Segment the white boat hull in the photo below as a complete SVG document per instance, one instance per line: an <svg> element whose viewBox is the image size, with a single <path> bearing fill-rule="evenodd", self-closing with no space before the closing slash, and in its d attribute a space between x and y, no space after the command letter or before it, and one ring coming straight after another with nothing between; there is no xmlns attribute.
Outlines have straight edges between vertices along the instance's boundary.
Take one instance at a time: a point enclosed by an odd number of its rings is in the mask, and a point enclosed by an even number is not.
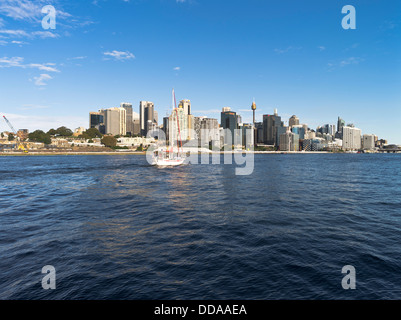
<svg viewBox="0 0 401 320"><path fill-rule="evenodd" d="M153 165L164 167L167 166L178 166L183 164L185 160L184 158L167 159L163 159L155 158L154 161Z"/></svg>

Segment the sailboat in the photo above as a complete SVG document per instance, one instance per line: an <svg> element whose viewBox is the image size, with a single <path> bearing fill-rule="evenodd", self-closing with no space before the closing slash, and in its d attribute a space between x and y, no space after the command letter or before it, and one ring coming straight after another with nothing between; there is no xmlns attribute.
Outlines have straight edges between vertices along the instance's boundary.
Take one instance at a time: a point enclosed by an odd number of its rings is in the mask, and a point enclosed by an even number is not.
<svg viewBox="0 0 401 320"><path fill-rule="evenodd" d="M183 164L185 160L185 156L183 156L183 151L182 144L181 133L178 114L178 110L176 106L176 102L174 88L172 92L173 108L173 113L175 109L176 114L177 128L178 132L179 144L177 147L177 152L174 152L174 137L171 137L170 141L171 145L170 147L166 147L166 149L156 150L153 154L153 165L162 167L171 166L178 166Z"/></svg>

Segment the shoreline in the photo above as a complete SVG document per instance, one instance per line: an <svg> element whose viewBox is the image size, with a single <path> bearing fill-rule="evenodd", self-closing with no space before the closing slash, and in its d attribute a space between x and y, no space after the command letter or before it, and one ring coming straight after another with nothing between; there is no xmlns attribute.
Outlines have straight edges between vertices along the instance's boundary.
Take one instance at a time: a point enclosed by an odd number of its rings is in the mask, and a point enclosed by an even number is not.
<svg viewBox="0 0 401 320"><path fill-rule="evenodd" d="M3 156L75 156L82 155L86 156L91 155L107 155L111 156L132 155L146 155L146 152L141 151L107 152L109 151L99 152L80 152L58 151L53 152L30 152L26 153L20 152L0 152L0 157ZM227 151L222 151L218 152L198 152L198 155L205 154L213 155L218 154L224 155L225 154L269 154L274 155L287 154L291 155L304 154L358 154L353 152L339 152L317 151L245 151L241 152ZM381 154L378 152L373 153L365 153L368 154Z"/></svg>

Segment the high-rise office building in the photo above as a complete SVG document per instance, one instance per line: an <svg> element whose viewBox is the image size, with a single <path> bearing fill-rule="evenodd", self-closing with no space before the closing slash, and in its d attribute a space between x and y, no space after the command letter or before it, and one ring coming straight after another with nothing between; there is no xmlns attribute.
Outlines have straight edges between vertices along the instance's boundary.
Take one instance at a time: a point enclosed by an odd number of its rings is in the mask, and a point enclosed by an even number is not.
<svg viewBox="0 0 401 320"><path fill-rule="evenodd" d="M287 132L289 128L290 127L285 126L281 126L276 128L276 137L275 144L276 146L280 146L280 143L281 135Z"/></svg>
<svg viewBox="0 0 401 320"><path fill-rule="evenodd" d="M148 101L140 101L139 107L140 123L140 133L143 137L144 136L145 130L145 108L147 107Z"/></svg>
<svg viewBox="0 0 401 320"><path fill-rule="evenodd" d="M335 136L337 138L341 139L343 138L342 133L343 135L343 131L342 129L345 125L345 121L339 117L338 116L337 126L337 130Z"/></svg>
<svg viewBox="0 0 401 320"><path fill-rule="evenodd" d="M363 145L363 149L366 150L371 150L375 149L376 141L376 136L372 134L364 134L363 137L362 141Z"/></svg>
<svg viewBox="0 0 401 320"><path fill-rule="evenodd" d="M263 136L263 122L256 122L255 125L256 135L256 139L255 143L258 144L262 144L264 143Z"/></svg>
<svg viewBox="0 0 401 320"><path fill-rule="evenodd" d="M153 120L157 127L158 123L158 113L155 109L154 111L154 116Z"/></svg>
<svg viewBox="0 0 401 320"><path fill-rule="evenodd" d="M263 115L263 132L264 144L269 145L278 145L277 142L278 141L277 134L277 128L279 127L283 127L284 125L282 121L280 116L278 116L277 109L275 109L274 115Z"/></svg>
<svg viewBox="0 0 401 320"><path fill-rule="evenodd" d="M299 118L295 115L293 115L289 120L289 127L291 128L296 125L299 125Z"/></svg>
<svg viewBox="0 0 401 320"><path fill-rule="evenodd" d="M146 137L148 130L148 129L153 128L153 126L155 119L154 106L153 102L145 101L140 101L139 110L139 118L141 135Z"/></svg>
<svg viewBox="0 0 401 320"><path fill-rule="evenodd" d="M166 141L170 140L169 139L169 119L171 118L167 117L163 117L163 130L165 134L166 138Z"/></svg>
<svg viewBox="0 0 401 320"><path fill-rule="evenodd" d="M168 119L168 134L167 134L169 141L174 143L174 145L178 145L180 140L183 143L194 138L193 134L194 124L194 116L186 113L184 106L180 104L178 108L173 108L172 112Z"/></svg>
<svg viewBox="0 0 401 320"><path fill-rule="evenodd" d="M219 124L217 119L210 118L204 117L194 117L194 130L198 139L198 146L208 148L213 141L216 146L220 143L220 137Z"/></svg>
<svg viewBox="0 0 401 320"><path fill-rule="evenodd" d="M280 143L279 145L280 151L298 151L299 149L299 135L292 132L291 132L288 127L287 132L281 134L280 137Z"/></svg>
<svg viewBox="0 0 401 320"><path fill-rule="evenodd" d="M183 110L184 114L189 115L191 115L191 104L190 100L184 99L186 100L181 100L179 103L179 107L183 108Z"/></svg>
<svg viewBox="0 0 401 320"><path fill-rule="evenodd" d="M145 136L146 136L149 130L153 130L157 128L158 120L158 114L154 107L154 103L153 102L145 101L140 101L139 110L140 135Z"/></svg>
<svg viewBox="0 0 401 320"><path fill-rule="evenodd" d="M234 145L236 141L236 136L235 138L236 132L234 131L238 128L238 124L237 120L238 120L236 112L231 111L231 109L226 107L222 109L221 116L221 127L226 130L227 129L230 131L231 135L231 144L228 140L226 136L225 139L225 144L228 145Z"/></svg>
<svg viewBox="0 0 401 320"><path fill-rule="evenodd" d="M134 112L133 112L132 116L133 120L133 131L132 135L135 136L141 135L140 134L140 117L138 113Z"/></svg>
<svg viewBox="0 0 401 320"><path fill-rule="evenodd" d="M237 114L237 124L238 126L243 123L242 120L242 116Z"/></svg>
<svg viewBox="0 0 401 320"><path fill-rule="evenodd" d="M117 108L103 109L99 111L104 115L105 133L106 134L118 135L122 136L126 135L126 109L119 107L121 108Z"/></svg>
<svg viewBox="0 0 401 320"><path fill-rule="evenodd" d="M337 134L335 125L325 124L325 125L317 127L316 132L321 134L322 135L330 135L334 137Z"/></svg>
<svg viewBox="0 0 401 320"><path fill-rule="evenodd" d="M120 107L125 109L126 111L126 134L132 136L134 135L133 120L133 108L131 103L128 103L124 102L120 104Z"/></svg>
<svg viewBox="0 0 401 320"><path fill-rule="evenodd" d="M99 130L100 132L101 127L104 123L104 115L100 112L90 112L89 115L89 128L95 128Z"/></svg>
<svg viewBox="0 0 401 320"><path fill-rule="evenodd" d="M145 129L144 136L146 136L149 130L152 130L155 117L154 116L154 105L152 104L148 104L144 111L145 111L144 120L145 118Z"/></svg>
<svg viewBox="0 0 401 320"><path fill-rule="evenodd" d="M242 145L245 149L245 150L249 150L249 149L254 147L254 139L255 133L253 124L245 124L241 123L239 127L242 133L242 135L241 139Z"/></svg>
<svg viewBox="0 0 401 320"><path fill-rule="evenodd" d="M305 127L302 125L294 125L291 130L294 133L299 135L299 139L303 140L305 137Z"/></svg>
<svg viewBox="0 0 401 320"><path fill-rule="evenodd" d="M357 128L345 126L343 126L342 129L343 143L342 148L343 146L343 150L357 150L361 149L361 130Z"/></svg>
<svg viewBox="0 0 401 320"><path fill-rule="evenodd" d="M327 133L333 136L334 138L336 131L336 127L335 125L327 124L325 125Z"/></svg>

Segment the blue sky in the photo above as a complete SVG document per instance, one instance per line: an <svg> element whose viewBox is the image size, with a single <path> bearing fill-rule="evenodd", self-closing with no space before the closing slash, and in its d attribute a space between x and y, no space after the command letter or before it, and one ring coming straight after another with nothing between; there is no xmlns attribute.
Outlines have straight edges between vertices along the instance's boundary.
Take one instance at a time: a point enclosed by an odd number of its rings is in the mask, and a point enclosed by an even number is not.
<svg viewBox="0 0 401 320"><path fill-rule="evenodd" d="M191 99L193 114L220 118L221 107L229 106L242 115L245 122L251 121L250 107L254 97L257 104L257 120L261 120L263 114L271 114L276 107L286 122L293 113L312 128L328 123L335 124L338 116L362 129L363 133L373 133L394 143L401 144L401 132L398 128L401 118L401 1L366 0L362 1L338 0L271 1L265 0L232 1L206 0L139 0L55 1L0 0L0 113L5 114L17 128L44 129L65 125L73 129L79 126L88 126L88 112L116 106L123 102L131 102L138 113L139 100L153 101L159 114L159 123L171 107L171 91L174 86L177 99ZM43 16L40 9L47 4L53 5L57 11L56 30L44 30L41 23ZM356 9L356 30L344 30L340 24L345 15L340 12L344 5L353 5ZM0 132L8 129L4 121L0 126Z"/></svg>

